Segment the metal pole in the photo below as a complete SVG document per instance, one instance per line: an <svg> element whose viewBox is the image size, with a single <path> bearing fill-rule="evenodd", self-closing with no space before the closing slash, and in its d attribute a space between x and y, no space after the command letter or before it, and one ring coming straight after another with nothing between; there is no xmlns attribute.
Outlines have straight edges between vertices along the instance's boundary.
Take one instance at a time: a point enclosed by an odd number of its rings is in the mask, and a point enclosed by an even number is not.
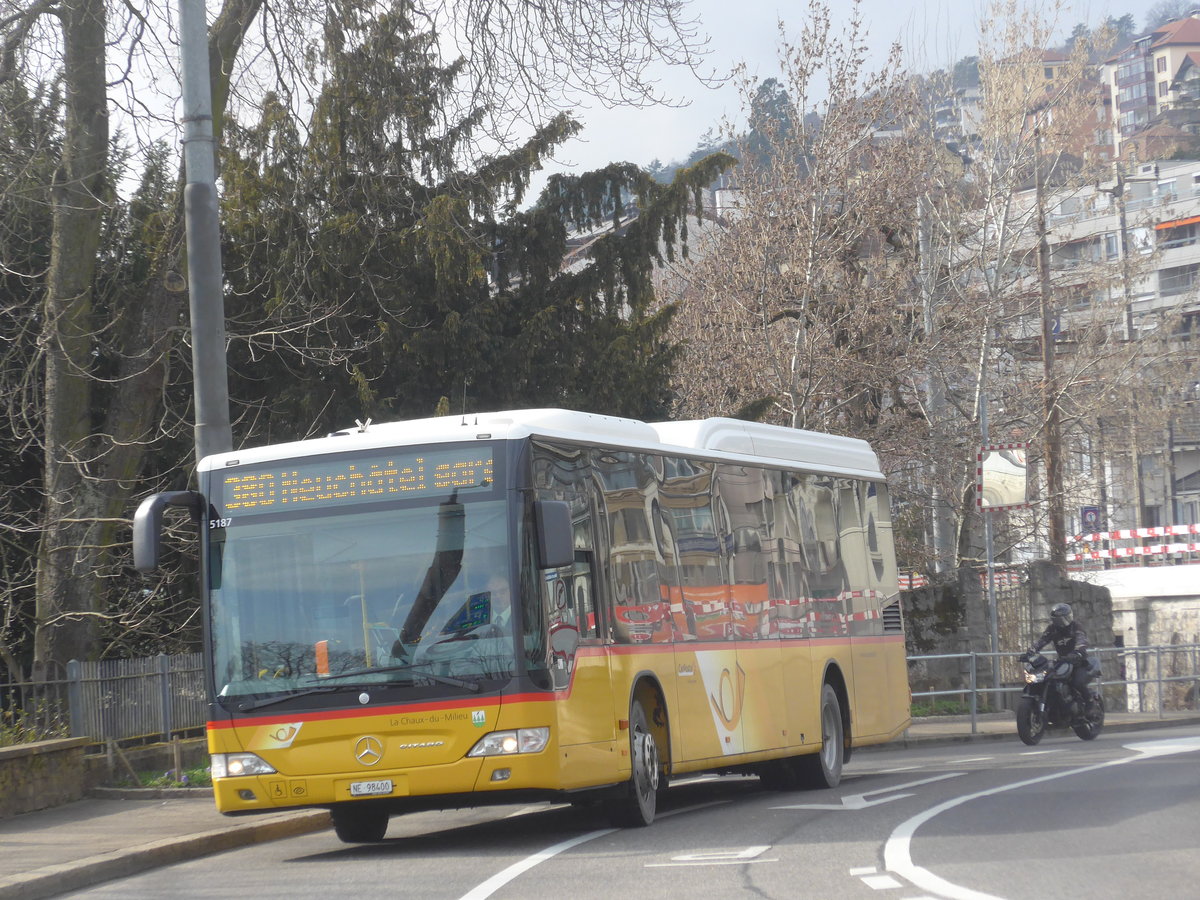
<svg viewBox="0 0 1200 900"><path fill-rule="evenodd" d="M218 205L215 181L215 153L206 21L204 0L179 0L182 88L183 153L185 166L185 217L195 405L195 451L197 461L208 455L233 449L229 410Z"/></svg>
<svg viewBox="0 0 1200 900"><path fill-rule="evenodd" d="M937 269L932 260L932 226L927 209L927 199L923 196L918 198L917 212L918 224L920 281L923 300L923 325L930 346L933 346L936 329ZM952 512L943 497L942 480L944 465L939 454L934 452L931 457L932 490L930 500L932 509L931 520L932 543L934 548L934 572L942 573L954 557ZM939 446L942 433L943 412L946 404L944 387L940 378L935 375L931 358L926 370L926 393L933 446Z"/></svg>
<svg viewBox="0 0 1200 900"><path fill-rule="evenodd" d="M70 737L83 737L88 736L85 720L85 712L82 685L82 667L79 661L73 659L68 661L66 669L68 685L68 709Z"/></svg>
<svg viewBox="0 0 1200 900"><path fill-rule="evenodd" d="M987 602L989 619L992 685L994 691L993 707L998 709L1002 703L1000 688L1000 668L998 622L998 614L995 584L994 537L991 509L980 507L984 523L985 550L987 581ZM982 442L985 447L990 441L990 432L987 411L986 393L982 384L982 378L987 369L985 359L981 368L981 387L979 393L979 414Z"/></svg>
<svg viewBox="0 0 1200 900"><path fill-rule="evenodd" d="M1162 654L1162 647L1158 645L1155 649L1156 663L1156 675L1158 695L1158 718L1162 719L1165 705L1165 699L1163 683Z"/></svg>
<svg viewBox="0 0 1200 900"><path fill-rule="evenodd" d="M977 656L975 652L971 652L971 668L970 681L971 695L970 708L971 734L977 733L978 729L977 674Z"/></svg>
<svg viewBox="0 0 1200 900"><path fill-rule="evenodd" d="M160 703L162 736L163 742L169 742L174 727L172 719L172 709L173 701L171 689L171 672L170 657L160 653L157 658L160 684Z"/></svg>
<svg viewBox="0 0 1200 900"><path fill-rule="evenodd" d="M1060 416L1056 393L1054 336L1051 304L1050 255L1044 206L1044 184L1041 162L1041 126L1035 126L1035 156L1034 163L1038 248L1037 256L1040 291L1040 311L1042 322L1043 398L1045 421L1044 460L1048 523L1049 560L1060 572L1066 568L1066 546L1063 503L1061 453Z"/></svg>

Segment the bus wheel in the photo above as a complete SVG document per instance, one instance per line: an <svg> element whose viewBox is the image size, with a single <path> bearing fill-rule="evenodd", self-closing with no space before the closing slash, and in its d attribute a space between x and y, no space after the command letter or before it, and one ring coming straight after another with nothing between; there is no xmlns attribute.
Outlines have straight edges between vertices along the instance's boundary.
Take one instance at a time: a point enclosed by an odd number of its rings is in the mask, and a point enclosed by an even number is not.
<svg viewBox="0 0 1200 900"><path fill-rule="evenodd" d="M655 817L661 768L660 753L654 732L650 729L647 715L640 701L635 701L631 708L629 721L630 753L632 772L630 780L620 788L620 794L607 801L607 810L610 821L618 827L642 827L650 825Z"/></svg>
<svg viewBox="0 0 1200 900"><path fill-rule="evenodd" d="M825 684L822 689L820 718L821 732L821 747L819 753L795 758L795 762L800 772L802 782L807 786L817 788L832 788L838 786L842 774L844 733L839 700L836 692L831 685Z"/></svg>
<svg viewBox="0 0 1200 900"><path fill-rule="evenodd" d="M383 840L388 826L389 816L386 810L381 808L350 805L333 807L330 812L335 832L338 838L344 843L375 843Z"/></svg>

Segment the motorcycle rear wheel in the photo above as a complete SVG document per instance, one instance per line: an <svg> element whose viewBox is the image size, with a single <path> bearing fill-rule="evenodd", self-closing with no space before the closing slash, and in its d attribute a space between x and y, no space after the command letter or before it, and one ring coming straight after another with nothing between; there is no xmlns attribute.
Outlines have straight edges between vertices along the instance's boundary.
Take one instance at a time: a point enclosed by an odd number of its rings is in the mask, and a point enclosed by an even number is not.
<svg viewBox="0 0 1200 900"><path fill-rule="evenodd" d="M1078 737L1083 740L1094 740L1101 732L1103 727L1105 714L1102 697L1096 696L1088 703L1085 713L1086 723L1073 726L1073 730Z"/></svg>
<svg viewBox="0 0 1200 900"><path fill-rule="evenodd" d="M1046 725L1043 713L1039 710L1037 702L1033 697L1021 697L1016 712L1017 731L1022 742L1031 746L1038 744L1044 736Z"/></svg>

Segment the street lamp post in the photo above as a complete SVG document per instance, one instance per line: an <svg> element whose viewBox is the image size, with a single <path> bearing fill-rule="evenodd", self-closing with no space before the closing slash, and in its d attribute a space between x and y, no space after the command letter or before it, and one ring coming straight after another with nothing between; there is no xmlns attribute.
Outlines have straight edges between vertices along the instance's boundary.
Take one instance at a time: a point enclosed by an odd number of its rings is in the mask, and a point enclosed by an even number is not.
<svg viewBox="0 0 1200 900"><path fill-rule="evenodd" d="M215 149L205 6L204 0L179 0L183 143L185 171L185 219L193 366L195 420L195 454L197 462L205 456L232 449L225 337L222 266L220 252L218 201L215 182Z"/></svg>

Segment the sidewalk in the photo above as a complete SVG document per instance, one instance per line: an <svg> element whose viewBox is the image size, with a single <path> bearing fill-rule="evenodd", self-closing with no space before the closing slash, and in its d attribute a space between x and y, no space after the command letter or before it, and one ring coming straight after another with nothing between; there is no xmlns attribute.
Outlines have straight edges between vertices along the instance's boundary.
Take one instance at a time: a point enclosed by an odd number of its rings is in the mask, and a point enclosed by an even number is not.
<svg viewBox="0 0 1200 900"><path fill-rule="evenodd" d="M97 791L93 797L66 806L0 819L0 900L37 900L155 868L251 844L322 830L330 827L328 814L321 810L305 810L234 819L217 813L209 791L198 788L162 792L151 799L131 799L148 795L137 791ZM973 733L969 717L941 717L915 720L899 741L869 751L883 751L890 747L992 740L1017 740L1012 712L978 716ZM1174 725L1200 725L1200 712L1156 714L1108 713L1104 734Z"/></svg>

